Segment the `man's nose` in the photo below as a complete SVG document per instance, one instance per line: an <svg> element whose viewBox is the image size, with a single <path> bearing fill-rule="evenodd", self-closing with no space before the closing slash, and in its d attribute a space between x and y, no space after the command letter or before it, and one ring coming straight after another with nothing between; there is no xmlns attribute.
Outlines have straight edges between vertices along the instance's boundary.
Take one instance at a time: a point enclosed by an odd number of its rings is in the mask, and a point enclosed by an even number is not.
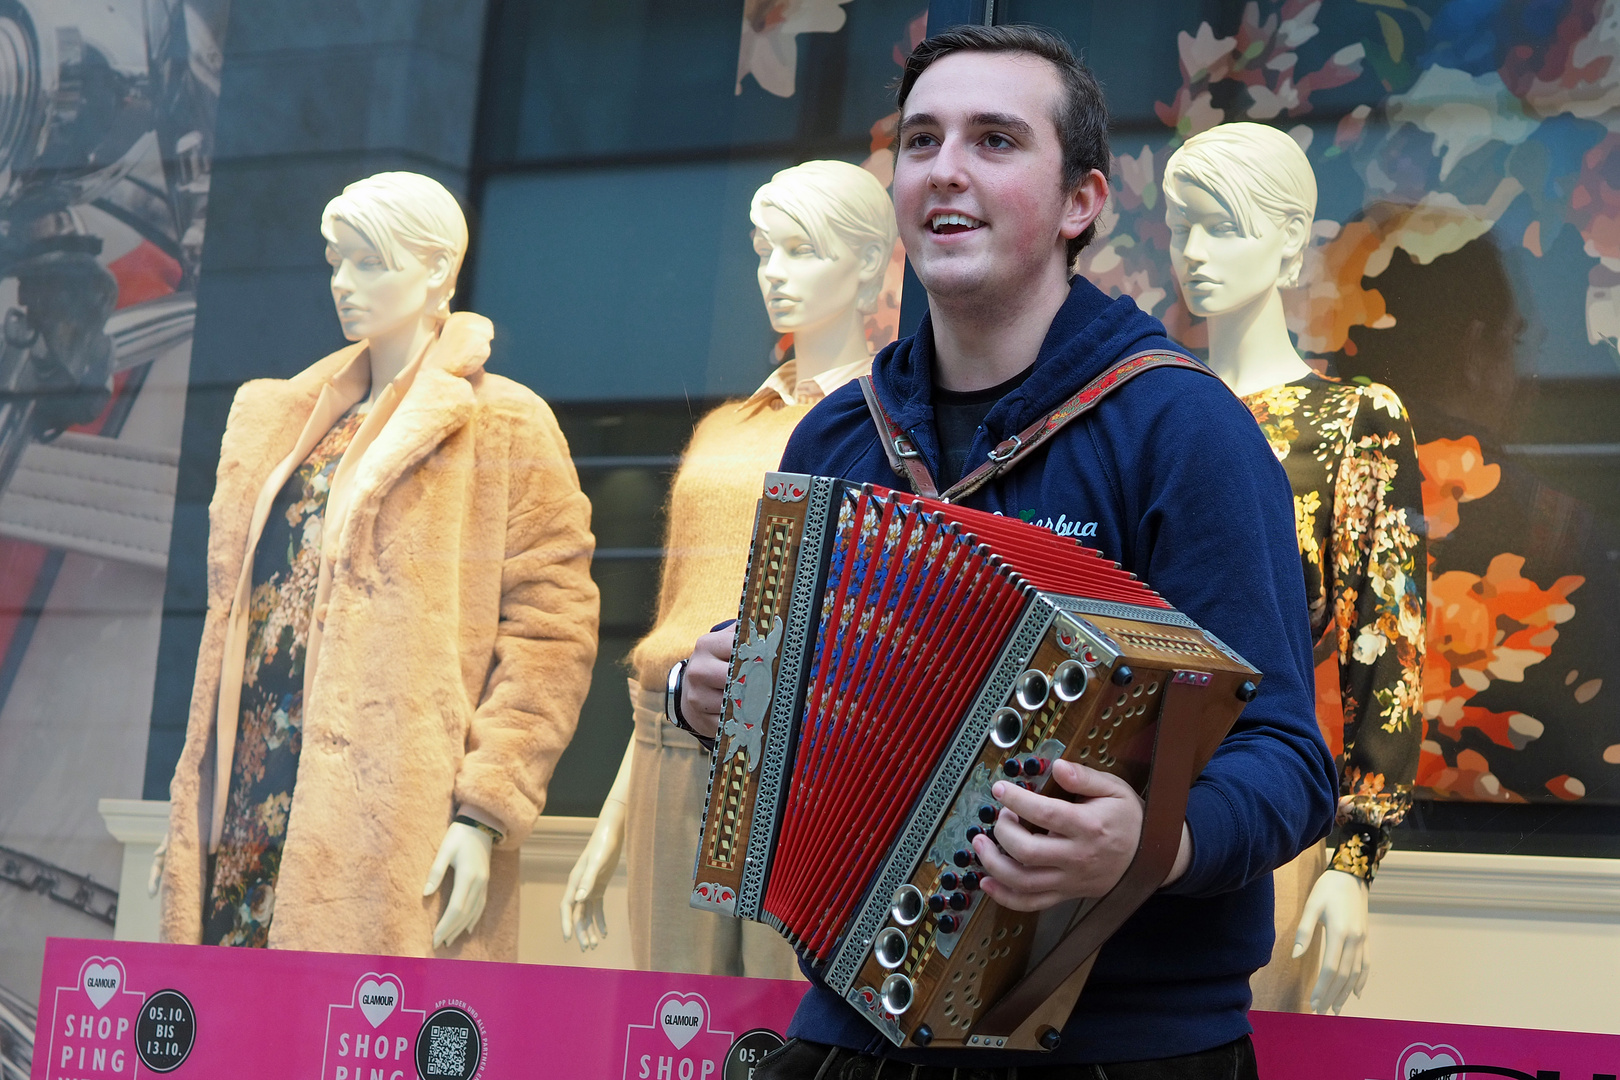
<svg viewBox="0 0 1620 1080"><path fill-rule="evenodd" d="M931 188L941 190L964 191L968 182L966 167L969 148L965 139L954 135L947 135L932 160L929 179Z"/></svg>

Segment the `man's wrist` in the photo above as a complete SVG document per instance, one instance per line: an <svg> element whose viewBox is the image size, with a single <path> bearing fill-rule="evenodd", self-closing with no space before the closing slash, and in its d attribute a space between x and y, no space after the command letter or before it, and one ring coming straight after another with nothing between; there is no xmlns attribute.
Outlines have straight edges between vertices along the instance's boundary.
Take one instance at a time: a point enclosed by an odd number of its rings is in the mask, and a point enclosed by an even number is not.
<svg viewBox="0 0 1620 1080"><path fill-rule="evenodd" d="M712 751L715 744L715 737L706 737L694 729L687 720L683 711L681 701L683 691L685 671L689 663L689 658L683 658L671 666L666 682L665 705L665 716L669 723L690 734L708 751Z"/></svg>

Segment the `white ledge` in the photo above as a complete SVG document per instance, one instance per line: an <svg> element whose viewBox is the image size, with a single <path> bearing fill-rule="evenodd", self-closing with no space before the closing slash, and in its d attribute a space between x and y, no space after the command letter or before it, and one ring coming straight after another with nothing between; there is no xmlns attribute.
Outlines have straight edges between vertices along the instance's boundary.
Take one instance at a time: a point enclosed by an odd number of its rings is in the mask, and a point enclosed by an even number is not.
<svg viewBox="0 0 1620 1080"><path fill-rule="evenodd" d="M98 810L112 836L121 843L155 845L163 839L168 829L170 805L169 801L103 798L98 801Z"/></svg>
<svg viewBox="0 0 1620 1080"><path fill-rule="evenodd" d="M1591 915L1620 915L1620 860L1609 859L1393 850L1382 862L1370 893L1370 909L1376 912L1427 914L1486 912Z"/></svg>

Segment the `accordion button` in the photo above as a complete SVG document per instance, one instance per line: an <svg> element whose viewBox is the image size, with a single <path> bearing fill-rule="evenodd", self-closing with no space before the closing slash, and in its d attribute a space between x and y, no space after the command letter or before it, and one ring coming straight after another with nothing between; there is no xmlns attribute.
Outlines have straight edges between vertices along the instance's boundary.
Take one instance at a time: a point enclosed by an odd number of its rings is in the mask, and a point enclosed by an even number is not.
<svg viewBox="0 0 1620 1080"><path fill-rule="evenodd" d="M971 850L965 849L955 851L952 861L959 868L966 868L972 865L975 860L975 855Z"/></svg>
<svg viewBox="0 0 1620 1080"><path fill-rule="evenodd" d="M973 872L963 874L960 882L962 889L969 891L976 891L980 886L980 878L978 874Z"/></svg>
<svg viewBox="0 0 1620 1080"><path fill-rule="evenodd" d="M1022 772L1024 776L1029 777L1038 776L1044 772L1046 763L1041 759L1034 757L1026 758L1022 765Z"/></svg>
<svg viewBox="0 0 1620 1080"><path fill-rule="evenodd" d="M1120 665L1113 670L1111 677L1111 681L1117 685L1125 685L1130 683L1134 677L1134 673L1130 667L1125 665Z"/></svg>
<svg viewBox="0 0 1620 1080"><path fill-rule="evenodd" d="M943 890L948 892L957 888L959 883L958 877L954 872L948 871L943 871L939 877L939 887Z"/></svg>
<svg viewBox="0 0 1620 1080"><path fill-rule="evenodd" d="M937 893L930 896L927 901L928 908L936 914L944 911L947 905L946 897L942 894Z"/></svg>
<svg viewBox="0 0 1620 1080"><path fill-rule="evenodd" d="M971 843L976 837L984 834L985 830L979 826L969 826L965 833L966 839Z"/></svg>
<svg viewBox="0 0 1620 1080"><path fill-rule="evenodd" d="M955 911L961 911L966 909L969 905L969 898L965 892L958 891L950 894L947 900L948 906Z"/></svg>
<svg viewBox="0 0 1620 1080"><path fill-rule="evenodd" d="M988 825L994 823L998 814L998 809L993 805L987 805L980 806L978 813L978 818L981 823Z"/></svg>
<svg viewBox="0 0 1620 1080"><path fill-rule="evenodd" d="M953 934L959 929L960 923L959 919L955 915L949 914L942 914L938 920L938 928L941 933L948 934Z"/></svg>
<svg viewBox="0 0 1620 1080"><path fill-rule="evenodd" d="M1020 764L1016 758L1006 760L1003 764L1002 771L1008 777L1016 777L1020 775L1022 770Z"/></svg>

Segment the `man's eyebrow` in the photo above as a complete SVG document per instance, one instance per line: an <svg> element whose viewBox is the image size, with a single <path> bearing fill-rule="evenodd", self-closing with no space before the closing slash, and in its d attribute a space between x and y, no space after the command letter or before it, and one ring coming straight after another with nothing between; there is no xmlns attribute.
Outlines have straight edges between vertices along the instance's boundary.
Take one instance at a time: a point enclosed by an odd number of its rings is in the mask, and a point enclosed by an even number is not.
<svg viewBox="0 0 1620 1080"><path fill-rule="evenodd" d="M977 128L998 128L1012 134L1027 138L1034 134L1034 129L1028 122L1013 114L994 112L981 112L969 116L969 126ZM941 126L937 117L928 113L915 113L904 116L899 126L899 131L903 132L919 128Z"/></svg>
<svg viewBox="0 0 1620 1080"><path fill-rule="evenodd" d="M970 126L999 128L1018 135L1027 136L1033 135L1034 129L1029 123L1016 115L1004 113L977 113L970 117Z"/></svg>

